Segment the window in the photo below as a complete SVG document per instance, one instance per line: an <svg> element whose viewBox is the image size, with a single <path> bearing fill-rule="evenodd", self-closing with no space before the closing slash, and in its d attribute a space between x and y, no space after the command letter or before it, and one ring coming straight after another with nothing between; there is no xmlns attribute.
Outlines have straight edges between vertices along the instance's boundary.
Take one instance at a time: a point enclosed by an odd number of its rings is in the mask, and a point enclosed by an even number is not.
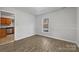
<svg viewBox="0 0 79 59"><path fill-rule="evenodd" d="M48 31L49 25L49 18L45 18L44 20L43 18L43 32L50 32Z"/></svg>

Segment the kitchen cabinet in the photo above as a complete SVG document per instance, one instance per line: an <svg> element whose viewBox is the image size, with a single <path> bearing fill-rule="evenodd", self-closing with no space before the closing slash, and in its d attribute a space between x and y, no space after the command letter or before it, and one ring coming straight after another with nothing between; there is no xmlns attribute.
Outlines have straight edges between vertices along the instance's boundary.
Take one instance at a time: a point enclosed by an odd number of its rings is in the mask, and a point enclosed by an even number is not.
<svg viewBox="0 0 79 59"><path fill-rule="evenodd" d="M14 22L15 18L14 14L6 11L0 11L0 40L2 40L2 39L7 37L9 34L9 38L11 34L12 35L14 36L14 28L15 30ZM13 37L9 39L14 39L14 37ZM6 38L5 40L7 40Z"/></svg>

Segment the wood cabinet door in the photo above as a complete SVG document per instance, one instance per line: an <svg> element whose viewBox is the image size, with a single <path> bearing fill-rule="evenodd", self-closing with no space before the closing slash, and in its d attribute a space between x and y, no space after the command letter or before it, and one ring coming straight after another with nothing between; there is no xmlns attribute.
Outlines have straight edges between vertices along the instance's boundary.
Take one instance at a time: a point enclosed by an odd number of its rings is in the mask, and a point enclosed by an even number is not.
<svg viewBox="0 0 79 59"><path fill-rule="evenodd" d="M6 31L6 29L0 29L0 38L2 38L7 36Z"/></svg>
<svg viewBox="0 0 79 59"><path fill-rule="evenodd" d="M1 17L0 20L0 24L3 25L10 25L12 22L13 21L9 18L7 18Z"/></svg>

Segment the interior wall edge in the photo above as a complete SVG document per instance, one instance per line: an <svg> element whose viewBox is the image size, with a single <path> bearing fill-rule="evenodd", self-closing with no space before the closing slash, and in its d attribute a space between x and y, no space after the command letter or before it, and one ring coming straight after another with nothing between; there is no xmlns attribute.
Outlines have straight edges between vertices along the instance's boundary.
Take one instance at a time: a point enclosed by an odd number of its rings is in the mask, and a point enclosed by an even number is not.
<svg viewBox="0 0 79 59"><path fill-rule="evenodd" d="M77 7L77 42L79 48L79 7Z"/></svg>

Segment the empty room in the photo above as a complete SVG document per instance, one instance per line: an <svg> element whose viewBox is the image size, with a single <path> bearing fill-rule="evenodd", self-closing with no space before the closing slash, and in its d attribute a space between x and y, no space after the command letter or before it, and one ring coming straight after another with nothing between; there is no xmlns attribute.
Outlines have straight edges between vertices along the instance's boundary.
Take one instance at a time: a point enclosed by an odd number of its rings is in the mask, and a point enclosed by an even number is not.
<svg viewBox="0 0 79 59"><path fill-rule="evenodd" d="M0 52L78 52L79 50L79 8L77 7L0 7Z"/></svg>

